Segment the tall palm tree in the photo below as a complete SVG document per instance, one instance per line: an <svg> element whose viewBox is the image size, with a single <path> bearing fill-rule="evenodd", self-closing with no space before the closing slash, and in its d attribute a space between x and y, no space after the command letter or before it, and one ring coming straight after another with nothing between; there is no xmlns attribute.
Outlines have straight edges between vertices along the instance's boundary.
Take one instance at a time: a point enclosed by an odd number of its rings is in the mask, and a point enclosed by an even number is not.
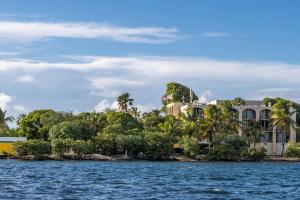
<svg viewBox="0 0 300 200"><path fill-rule="evenodd" d="M224 126L224 130L225 128L227 132L236 133L237 133L241 125L241 123L239 120L239 115L238 111L234 108L234 105L232 101L227 100L222 103L220 108L222 113L222 119Z"/></svg>
<svg viewBox="0 0 300 200"><path fill-rule="evenodd" d="M205 118L201 119L201 128L200 132L203 139L207 139L209 144L209 149L210 147L213 139L213 135L214 136L220 133L223 125L221 109L219 108L215 105L210 105L204 109L204 117Z"/></svg>
<svg viewBox="0 0 300 200"><path fill-rule="evenodd" d="M294 130L295 128L295 124L296 122L292 119L292 115L294 115L295 111L290 111L290 106L288 101L283 99L278 99L277 101L272 107L271 115L272 125L276 127L276 129L278 129L282 130L281 136L282 150L281 155L282 157L284 152L284 148L285 142L284 135L287 137L290 131L291 126Z"/></svg>
<svg viewBox="0 0 300 200"><path fill-rule="evenodd" d="M132 105L133 105L134 99L130 98L130 94L128 93L124 93L120 95L117 99L118 105L120 110L123 111L128 112L128 107Z"/></svg>
<svg viewBox="0 0 300 200"><path fill-rule="evenodd" d="M7 123L9 122L13 122L14 121L14 117L10 116L6 116L6 111L3 111L0 107L0 129L7 129L9 128Z"/></svg>

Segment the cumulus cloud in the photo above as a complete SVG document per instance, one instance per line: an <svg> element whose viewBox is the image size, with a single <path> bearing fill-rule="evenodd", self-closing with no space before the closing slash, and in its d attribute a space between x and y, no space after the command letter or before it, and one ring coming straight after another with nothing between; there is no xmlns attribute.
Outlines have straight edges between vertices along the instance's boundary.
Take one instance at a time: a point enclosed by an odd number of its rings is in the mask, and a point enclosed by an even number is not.
<svg viewBox="0 0 300 200"><path fill-rule="evenodd" d="M95 39L108 39L121 42L138 43L143 43L156 44L169 42L179 39L177 28L153 27L137 27L133 28L127 27L114 26L106 24L69 22L59 22L55 23L45 22L31 22L9 21L0 21L0 42L5 43L9 43L32 42L49 38L72 38Z"/></svg>
<svg viewBox="0 0 300 200"><path fill-rule="evenodd" d="M12 101L12 97L4 93L0 93L0 107L2 110L6 110L8 106L8 104Z"/></svg>
<svg viewBox="0 0 300 200"><path fill-rule="evenodd" d="M35 82L35 78L33 76L29 75L23 75L19 77L18 76L17 81L20 82L26 83L29 82Z"/></svg>
<svg viewBox="0 0 300 200"><path fill-rule="evenodd" d="M106 111L104 110L108 108L111 109L117 109L118 107L118 103L115 101L111 103L106 99L102 100L98 103L98 104L94 106L94 110L97 112L101 112Z"/></svg>

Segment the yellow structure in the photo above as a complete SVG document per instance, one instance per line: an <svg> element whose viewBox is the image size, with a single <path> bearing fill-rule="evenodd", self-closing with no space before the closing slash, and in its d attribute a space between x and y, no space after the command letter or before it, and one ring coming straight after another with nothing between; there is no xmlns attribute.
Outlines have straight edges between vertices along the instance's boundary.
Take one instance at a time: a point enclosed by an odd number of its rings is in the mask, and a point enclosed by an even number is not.
<svg viewBox="0 0 300 200"><path fill-rule="evenodd" d="M8 154L15 155L14 143L18 141L26 142L26 138L24 137L0 137L0 155Z"/></svg>

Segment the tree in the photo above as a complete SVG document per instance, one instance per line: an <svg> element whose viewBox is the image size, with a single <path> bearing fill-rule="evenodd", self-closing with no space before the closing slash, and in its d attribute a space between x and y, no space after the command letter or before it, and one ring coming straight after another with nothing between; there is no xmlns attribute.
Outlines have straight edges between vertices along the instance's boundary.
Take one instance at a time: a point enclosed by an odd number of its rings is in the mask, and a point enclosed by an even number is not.
<svg viewBox="0 0 300 200"><path fill-rule="evenodd" d="M0 130L8 130L9 128L8 124L6 123L11 122L11 124L14 120L14 117L10 116L6 116L7 113L0 108Z"/></svg>
<svg viewBox="0 0 300 200"><path fill-rule="evenodd" d="M292 111L290 110L289 101L282 99L278 99L277 102L271 107L273 108L271 112L271 118L273 126L275 126L277 130L280 129L282 130L281 137L282 149L281 156L283 156L284 150L285 141L285 137L287 138L290 131L290 127L293 127L291 128L295 129L295 124L296 122L292 119L292 115L296 114L295 113L295 111Z"/></svg>
<svg viewBox="0 0 300 200"><path fill-rule="evenodd" d="M211 144L214 136L220 133L221 133L222 128L223 124L222 119L222 113L220 108L219 108L215 105L208 105L204 110L204 117L205 118L201 119L201 127L200 132L203 139L207 139L209 143L209 148Z"/></svg>
<svg viewBox="0 0 300 200"><path fill-rule="evenodd" d="M260 122L255 121L251 121L249 125L246 129L243 130L245 134L249 148L252 144L255 148L256 143L260 142L263 135L262 128Z"/></svg>
<svg viewBox="0 0 300 200"><path fill-rule="evenodd" d="M129 112L135 119L139 120L141 115L141 111L139 111L137 107L132 107L129 111Z"/></svg>
<svg viewBox="0 0 300 200"><path fill-rule="evenodd" d="M49 138L52 142L52 140L60 138L61 139L65 139L70 138L76 140L87 140L93 137L93 133L91 129L87 123L83 121L76 120L71 122L66 121L52 127L49 132Z"/></svg>
<svg viewBox="0 0 300 200"><path fill-rule="evenodd" d="M191 97L191 89L186 86L179 83L174 82L170 82L166 84L166 89L165 93L162 98L163 107L162 110L165 111L166 109L166 105L170 103L177 102L188 102L196 100L198 100L198 96L192 91L192 100Z"/></svg>
<svg viewBox="0 0 300 200"><path fill-rule="evenodd" d="M246 105L246 101L242 98L241 97L237 97L233 99L235 100L231 101L233 102L233 105L237 106L241 106Z"/></svg>
<svg viewBox="0 0 300 200"><path fill-rule="evenodd" d="M130 98L130 94L128 93L124 93L120 95L117 99L118 105L120 110L123 111L128 112L128 107L132 105L133 105L134 99Z"/></svg>
<svg viewBox="0 0 300 200"><path fill-rule="evenodd" d="M222 103L220 107L222 114L222 121L224 125L223 128L223 132L238 133L238 130L240 127L241 122L239 120L239 114L237 110L235 109L232 101L227 100L223 102Z"/></svg>
<svg viewBox="0 0 300 200"><path fill-rule="evenodd" d="M161 111L155 109L150 112L146 112L142 114L142 122L145 130L150 131L158 131L159 129L158 125L164 122L164 118L161 114Z"/></svg>

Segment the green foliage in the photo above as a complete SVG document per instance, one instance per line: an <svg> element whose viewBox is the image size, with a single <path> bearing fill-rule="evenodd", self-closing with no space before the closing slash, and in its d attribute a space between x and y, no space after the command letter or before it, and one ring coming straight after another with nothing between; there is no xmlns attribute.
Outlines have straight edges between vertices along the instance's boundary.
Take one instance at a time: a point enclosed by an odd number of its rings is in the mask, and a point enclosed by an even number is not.
<svg viewBox="0 0 300 200"><path fill-rule="evenodd" d="M290 142L289 141L285 154L286 157L300 158L300 143Z"/></svg>
<svg viewBox="0 0 300 200"><path fill-rule="evenodd" d="M165 110L166 105L173 102L190 102L190 88L187 87L187 86L174 82L170 82L166 84L166 88L165 95L163 96L168 97L168 96L172 97L167 99L169 100L163 100L163 110ZM198 100L198 96L193 92L193 99L191 100Z"/></svg>
<svg viewBox="0 0 300 200"><path fill-rule="evenodd" d="M14 121L14 117L10 116L8 116L6 115L6 111L3 111L0 107L0 132L6 130L10 129L9 128L7 123L10 122L10 123Z"/></svg>
<svg viewBox="0 0 300 200"><path fill-rule="evenodd" d="M51 146L49 142L41 140L29 140L26 142L16 142L15 145L15 149L17 153L17 155L23 156L30 155L34 156L36 159L40 159L51 154Z"/></svg>
<svg viewBox="0 0 300 200"><path fill-rule="evenodd" d="M130 98L130 94L128 93L124 93L120 95L117 99L118 105L120 110L123 111L127 112L128 111L128 107L133 105L134 99Z"/></svg>
<svg viewBox="0 0 300 200"><path fill-rule="evenodd" d="M245 149L245 150L241 152L241 156L244 160L253 161L260 161L264 159L266 155L266 150L263 148L258 148L260 149L254 148L248 148L250 149Z"/></svg>
<svg viewBox="0 0 300 200"><path fill-rule="evenodd" d="M91 129L86 122L77 120L75 121L71 121L73 122L66 121L52 127L49 132L49 138L51 141L58 138L65 139L70 138L76 140L86 140L92 138L93 134L92 130Z"/></svg>
<svg viewBox="0 0 300 200"><path fill-rule="evenodd" d="M234 106L241 106L246 105L246 101L242 98L241 97L238 97L234 98L234 100L232 102Z"/></svg>
<svg viewBox="0 0 300 200"><path fill-rule="evenodd" d="M142 132L143 128L142 124L130 114L125 112L110 111L106 113L106 126L103 130L103 132L107 133L118 134L137 134Z"/></svg>
<svg viewBox="0 0 300 200"><path fill-rule="evenodd" d="M114 134L104 133L102 133L95 137L96 151L98 152L105 155L112 155L117 153L117 148L116 135Z"/></svg>
<svg viewBox="0 0 300 200"><path fill-rule="evenodd" d="M198 141L196 138L188 136L184 136L184 138L183 136L180 142L180 145L183 147L184 151L184 153L186 156L194 158L199 152L199 148Z"/></svg>
<svg viewBox="0 0 300 200"><path fill-rule="evenodd" d="M161 112L158 110L154 110L150 112L147 112L143 113L142 118L142 122L145 130L148 131L158 131L159 129L158 125L164 122L164 118L165 117L161 116Z"/></svg>
<svg viewBox="0 0 300 200"><path fill-rule="evenodd" d="M214 145L214 146L209 152L207 156L208 161L209 160L216 161L237 161L241 159L242 152L243 152L247 149L247 145L244 139L237 135L228 135L226 136L225 136L221 139L219 139L218 143Z"/></svg>
<svg viewBox="0 0 300 200"><path fill-rule="evenodd" d="M169 134L162 132L146 132L144 133L145 141L145 148L144 155L145 153L145 158L149 160L161 160L165 157L169 157L172 152L173 145L172 140Z"/></svg>
<svg viewBox="0 0 300 200"><path fill-rule="evenodd" d="M52 110L35 110L27 115L23 115L19 118L17 123L18 125L18 130L19 135L26 136L28 140L29 139L38 139L47 140L49 131L52 126L61 122L64 120L64 115L63 117L62 113L58 113Z"/></svg>
<svg viewBox="0 0 300 200"><path fill-rule="evenodd" d="M144 139L142 135L118 135L116 138L117 148L118 152L124 154L126 151L127 149L128 155L135 157L144 150L145 142L144 144Z"/></svg>
<svg viewBox="0 0 300 200"><path fill-rule="evenodd" d="M65 139L58 138L51 140L52 153L55 154L59 154L57 155L62 156L69 153L71 150L73 143L73 139L67 138L69 139Z"/></svg>
<svg viewBox="0 0 300 200"><path fill-rule="evenodd" d="M90 140L86 141L82 140L75 140L73 143L71 148L73 152L79 156L80 156L84 154L91 154L95 152L95 144Z"/></svg>

